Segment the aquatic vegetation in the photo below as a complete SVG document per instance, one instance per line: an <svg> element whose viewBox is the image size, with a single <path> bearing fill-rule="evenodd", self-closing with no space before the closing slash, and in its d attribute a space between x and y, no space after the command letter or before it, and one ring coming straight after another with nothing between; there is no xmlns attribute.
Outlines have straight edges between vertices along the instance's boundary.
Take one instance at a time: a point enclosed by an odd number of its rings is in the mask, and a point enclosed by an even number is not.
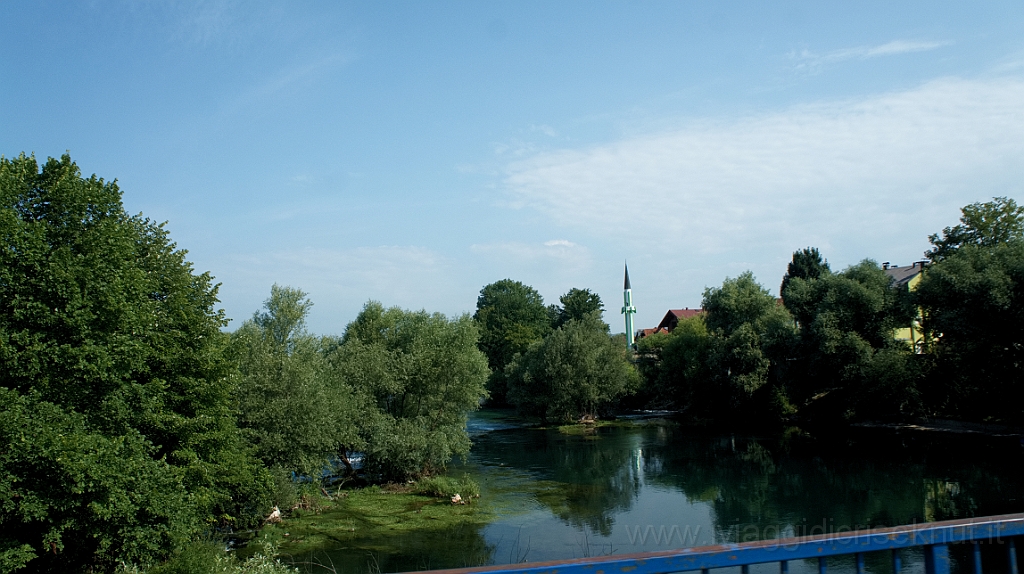
<svg viewBox="0 0 1024 574"><path fill-rule="evenodd" d="M268 525L261 531L260 542L277 545L281 555L292 560L301 559L310 560L315 553L338 548L359 549L363 552L391 550L390 537L418 532L428 537L432 534L443 539L454 531L476 531L492 519L493 515L487 504L452 505L449 495L420 494L418 485L390 485L385 487L373 486L362 489L341 492L325 503L320 512L292 512L282 523ZM471 489L476 485L467 477L456 479L441 477L448 480L432 479L425 490L440 492L439 488L455 485Z"/></svg>

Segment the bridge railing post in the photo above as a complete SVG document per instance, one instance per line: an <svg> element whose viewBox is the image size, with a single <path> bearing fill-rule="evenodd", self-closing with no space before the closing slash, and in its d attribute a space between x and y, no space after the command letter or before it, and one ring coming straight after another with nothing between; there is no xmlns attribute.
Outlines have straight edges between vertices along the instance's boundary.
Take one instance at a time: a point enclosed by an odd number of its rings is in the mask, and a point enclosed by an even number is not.
<svg viewBox="0 0 1024 574"><path fill-rule="evenodd" d="M934 545L926 545L924 548L926 574L950 574L951 570L949 551L947 545L943 544L936 544Z"/></svg>

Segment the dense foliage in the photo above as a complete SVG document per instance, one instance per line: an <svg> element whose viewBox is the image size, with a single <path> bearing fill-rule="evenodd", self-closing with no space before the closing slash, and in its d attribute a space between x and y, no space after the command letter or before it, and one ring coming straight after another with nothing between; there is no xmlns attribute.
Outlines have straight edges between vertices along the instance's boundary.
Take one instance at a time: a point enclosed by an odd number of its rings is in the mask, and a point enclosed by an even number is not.
<svg viewBox="0 0 1024 574"><path fill-rule="evenodd" d="M370 302L347 328L340 346L330 358L342 377L367 399L360 416L367 471L384 480L400 480L441 470L453 456L467 454L470 446L466 428L467 413L479 407L486 395L485 385L488 373L486 358L477 348L478 328L468 314L450 320L442 314L406 311L398 308L385 309L380 303Z"/></svg>
<svg viewBox="0 0 1024 574"><path fill-rule="evenodd" d="M754 406L775 401L780 390L782 362L775 360L791 343L793 336L793 321L789 314L766 289L757 283L752 274L747 272L734 279L726 279L721 288L706 288L703 300L704 318L710 338L706 357L709 379L694 392L703 406L704 415L719 419L754 414ZM769 409L765 414L776 414Z"/></svg>
<svg viewBox="0 0 1024 574"><path fill-rule="evenodd" d="M625 348L607 335L607 327L594 313L579 319L572 319L529 348L526 353L517 357L506 367L509 400L522 415L537 418L544 422L571 422L587 416L592 417L635 385L636 374L626 355Z"/></svg>
<svg viewBox="0 0 1024 574"><path fill-rule="evenodd" d="M971 245L982 248L991 248L1024 240L1024 206L1018 206L1015 200L1005 197L998 197L989 202L977 202L963 207L959 225L944 228L941 234L933 234L928 238L933 247L924 254L933 262L938 262L955 252L962 247Z"/></svg>
<svg viewBox="0 0 1024 574"><path fill-rule="evenodd" d="M239 415L239 426L265 465L289 472L316 474L330 466L332 460L347 461L349 453L362 448L365 444L358 428L364 402L327 358L327 352L336 346L330 340L308 334L305 330L305 319L312 304L301 290L274 285L262 312L258 312L233 333L231 351L238 363L241 377L235 392Z"/></svg>
<svg viewBox="0 0 1024 574"><path fill-rule="evenodd" d="M541 296L535 289L520 282L509 279L503 279L483 287L478 298L476 311L473 317L480 327L479 347L486 356L491 373L488 384L491 402L497 404L506 404L506 386L503 369L511 362L515 355L525 352L530 345L542 339L551 330L551 318Z"/></svg>
<svg viewBox="0 0 1024 574"><path fill-rule="evenodd" d="M248 524L263 504L268 475L255 464L236 431L230 400L231 365L224 356L223 314L215 309L217 291L208 274L196 274L160 224L125 213L117 184L83 176L68 156L49 160L40 170L34 158L0 159L0 427L7 449L0 460L1 524L0 557L10 569L31 560L32 570L110 569L116 560L152 561L167 555L173 543L215 523Z"/></svg>
<svg viewBox="0 0 1024 574"><path fill-rule="evenodd" d="M892 279L873 261L866 260L839 273L824 273L813 279L793 279L783 294L783 299L799 325L799 339L793 351L794 358L789 385L791 397L801 403L818 402L817 407L823 408L821 416L847 418L857 413L897 415L914 410L916 377L909 367L913 349L894 338L895 329L909 325L916 311L909 303L908 290L892 288Z"/></svg>
<svg viewBox="0 0 1024 574"><path fill-rule="evenodd" d="M453 456L467 453L466 415L486 397L487 358L478 350L478 325L468 316L453 318L368 304L341 338L313 336L304 327L311 303L300 290L275 285L264 307L230 336L222 332L227 320L215 307L217 289L208 274L196 274L159 223L124 213L117 184L83 176L67 156L39 167L33 158L22 156L14 160L0 159L0 439L6 446L0 455L0 569L68 572L152 569L187 572L204 555L196 541L221 527L246 528L258 524L293 473L314 479L332 472L355 473L350 457L356 450L364 456L364 480L401 480L439 471ZM224 569L283 568L267 558L250 564L217 558Z"/></svg>
<svg viewBox="0 0 1024 574"><path fill-rule="evenodd" d="M582 320L589 315L595 314L599 318L604 309L602 301L599 295L586 289L573 288L559 298L561 305L550 305L548 309L552 328L558 328L573 320Z"/></svg>
<svg viewBox="0 0 1024 574"><path fill-rule="evenodd" d="M987 420L1024 424L1024 405L1017 399L1024 389L1024 241L1017 240L990 246L967 245L946 256L930 268L915 293L916 299L925 310L925 325L933 342L929 346L935 361L930 383L936 391L927 397L933 411L970 420Z"/></svg>
<svg viewBox="0 0 1024 574"><path fill-rule="evenodd" d="M897 284L875 261L867 260L835 273L815 247L795 252L782 281L782 306L747 273L704 292L704 314L681 322L671 334L660 333L638 341L636 360L645 381L644 392L652 404L676 406L695 419L733 425L793 419L826 424L859 419L905 420L916 417L949 417L972 421L1024 424L1024 408L1006 397L1018 396L1024 375L1024 330L1021 313L1024 289L1024 210L1008 197L964 207L960 223L930 237L933 247L926 254L932 261L912 291L909 284ZM924 338L913 343L895 338L897 331L914 327Z"/></svg>

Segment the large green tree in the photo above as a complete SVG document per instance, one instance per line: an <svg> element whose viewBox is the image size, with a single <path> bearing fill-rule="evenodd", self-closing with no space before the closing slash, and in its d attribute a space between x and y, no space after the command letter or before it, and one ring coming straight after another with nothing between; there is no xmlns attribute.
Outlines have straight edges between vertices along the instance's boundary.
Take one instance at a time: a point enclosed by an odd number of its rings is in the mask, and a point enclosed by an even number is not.
<svg viewBox="0 0 1024 574"><path fill-rule="evenodd" d="M917 382L919 370L910 365L912 349L893 338L895 330L909 325L916 312L910 302L908 291L894 288L891 279L875 261L865 260L838 273L823 273L817 277L793 278L783 293L785 304L799 326L799 337L793 349L788 377L792 397L802 404L814 400L821 417L830 419L872 415L910 415L917 409Z"/></svg>
<svg viewBox="0 0 1024 574"><path fill-rule="evenodd" d="M704 321L708 331L708 379L706 384L692 390L694 414L700 413L721 420L738 415L758 414L768 417L776 417L787 413L788 405L783 382L786 355L794 334L793 319L768 291L758 283L749 271L735 278L726 278L721 287L705 289L702 306L705 310Z"/></svg>
<svg viewBox="0 0 1024 574"><path fill-rule="evenodd" d="M789 283L792 279L797 278L808 280L815 279L824 275L828 275L831 271L828 263L817 248L813 247L810 247L794 252L791 261L787 266L787 271L783 278L780 290L780 294L784 294Z"/></svg>
<svg viewBox="0 0 1024 574"><path fill-rule="evenodd" d="M231 522L239 524L256 515L268 478L249 458L235 426L230 396L234 370L224 356L223 312L215 308L217 289L208 274L196 274L160 224L125 213L117 184L94 177L85 178L67 155L38 166L34 157L0 158L0 389L0 428L8 448L0 461L0 557L10 568L26 562L33 571L111 569L118 560L146 562L169 553L173 540L187 537L204 523ZM41 432L38 421L49 421L62 432ZM187 499L190 516L182 516L182 501Z"/></svg>
<svg viewBox="0 0 1024 574"><path fill-rule="evenodd" d="M973 203L962 208L960 223L929 237L933 247L924 254L932 260L914 294L914 300L922 309L929 352L936 362L925 397L930 408L938 414L974 420L996 420L1018 424L1024 423L1024 411L1017 401L1005 399L1018 394L1024 379L1024 333L1021 320L1024 288L1024 208L1008 197L995 197L992 201Z"/></svg>
<svg viewBox="0 0 1024 574"><path fill-rule="evenodd" d="M358 424L362 415L363 401L325 356L334 346L330 340L311 335L305 331L305 319L312 305L302 290L274 285L262 311L256 313L233 334L231 347L242 374L235 392L239 413L239 425L259 456L267 466L303 473L316 474L336 460L347 461L350 452L364 447Z"/></svg>
<svg viewBox="0 0 1024 574"><path fill-rule="evenodd" d="M550 312L552 320L552 327L557 328L572 320L581 320L591 314L596 314L599 318L605 309L599 295L586 289L573 288L559 298L561 305L553 307Z"/></svg>
<svg viewBox="0 0 1024 574"><path fill-rule="evenodd" d="M487 360L477 347L479 330L468 314L451 319L439 314L406 311L396 307L386 309L378 303L370 302L346 329L341 345L330 357L345 380L358 392L366 395L368 406L362 411L360 425L365 447L366 468L371 475L384 480L401 480L442 470L452 457L466 455L470 446L466 425L468 412L477 409L486 396Z"/></svg>
<svg viewBox="0 0 1024 574"><path fill-rule="evenodd" d="M570 422L586 415L594 415L624 393L637 386L638 377L623 348L607 335L607 326L593 313L578 320L571 320L541 341L536 343L506 367L510 402L515 405L521 414L538 418L542 421Z"/></svg>
<svg viewBox="0 0 1024 574"><path fill-rule="evenodd" d="M937 363L931 379L933 383L926 396L931 407L939 414L976 421L1000 421L1012 424L1024 424L1024 408L1018 399L1024 387L1024 241L1012 240L1005 243L990 245L964 245L928 268L914 295L924 311L924 326L932 343L929 347Z"/></svg>
<svg viewBox="0 0 1024 574"><path fill-rule="evenodd" d="M504 372L505 366L510 363L516 354L524 353L532 343L539 341L551 330L551 318L540 294L532 287L511 279L503 279L483 287L478 298L476 311L473 317L480 327L479 346L487 358L491 374L488 383L491 402L504 405L506 390Z"/></svg>
<svg viewBox="0 0 1024 574"><path fill-rule="evenodd" d="M932 234L929 239L933 247L924 254L934 262L940 261L964 246L971 245L982 247L991 247L1024 239L1024 206L1018 206L1015 200L1005 197L997 197L989 202L977 202L961 208L960 224L944 228L941 234Z"/></svg>
<svg viewBox="0 0 1024 574"><path fill-rule="evenodd" d="M636 364L645 381L645 393L653 405L680 408L690 407L700 397L710 377L708 360L712 341L707 329L703 314L681 319L671 333L660 332L640 339L637 344Z"/></svg>

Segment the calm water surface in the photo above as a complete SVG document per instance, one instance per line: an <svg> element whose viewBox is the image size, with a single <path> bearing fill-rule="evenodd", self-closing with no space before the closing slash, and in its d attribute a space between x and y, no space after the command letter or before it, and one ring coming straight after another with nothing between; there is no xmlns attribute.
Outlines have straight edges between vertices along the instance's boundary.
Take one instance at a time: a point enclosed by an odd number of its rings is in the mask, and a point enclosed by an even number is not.
<svg viewBox="0 0 1024 574"><path fill-rule="evenodd" d="M394 571L512 563L648 551L1024 511L1024 479L1020 472L1024 449L1017 440L863 430L838 436L809 436L802 434L768 437L709 434L655 420L642 420L629 427L605 427L579 435L522 427L499 411L483 411L470 418L469 429L475 444L467 460L450 468L452 474L470 473L481 485L484 499L498 507L498 518L485 526L469 525L447 531L390 538L386 547L337 549L329 557L339 572ZM888 556L868 557L869 572L891 573ZM905 572L923 571L921 555L910 551L903 556ZM816 572L816 564L796 562L789 569L796 574ZM830 573L852 571L852 564L830 561ZM777 572L777 566L752 567L753 573Z"/></svg>

